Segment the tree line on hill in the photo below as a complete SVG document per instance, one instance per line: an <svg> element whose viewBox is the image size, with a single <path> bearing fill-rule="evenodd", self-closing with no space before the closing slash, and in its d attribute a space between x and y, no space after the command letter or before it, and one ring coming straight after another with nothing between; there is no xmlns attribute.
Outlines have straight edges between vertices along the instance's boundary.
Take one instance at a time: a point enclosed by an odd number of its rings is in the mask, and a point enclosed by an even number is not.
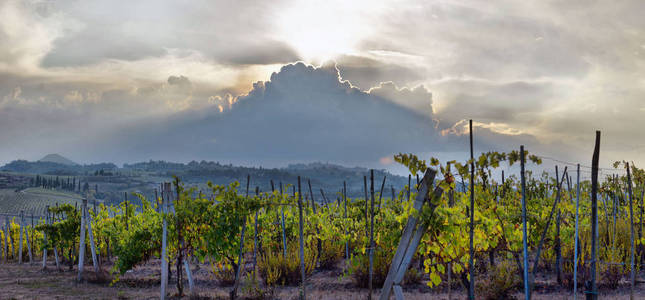
<svg viewBox="0 0 645 300"><path fill-rule="evenodd" d="M45 176L37 175L30 179L30 187L41 187L47 189L56 189L79 193L86 192L90 190L90 186L87 181L83 183L75 177L69 177L62 179L58 176ZM95 192L98 193L98 186L99 185L95 184Z"/></svg>

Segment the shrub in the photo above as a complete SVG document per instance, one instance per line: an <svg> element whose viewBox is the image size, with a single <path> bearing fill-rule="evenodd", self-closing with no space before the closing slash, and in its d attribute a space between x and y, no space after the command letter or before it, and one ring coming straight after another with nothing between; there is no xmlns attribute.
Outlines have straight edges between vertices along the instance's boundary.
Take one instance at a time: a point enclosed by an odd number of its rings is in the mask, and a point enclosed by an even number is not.
<svg viewBox="0 0 645 300"><path fill-rule="evenodd" d="M342 242L335 240L323 240L322 243L322 250L319 256L319 265L321 269L333 269L343 258L345 254L345 246Z"/></svg>
<svg viewBox="0 0 645 300"><path fill-rule="evenodd" d="M423 278L424 273L419 271L417 268L412 267L406 271L405 275L403 280L406 285L416 285L420 284Z"/></svg>
<svg viewBox="0 0 645 300"><path fill-rule="evenodd" d="M234 284L235 280L235 270L233 266L229 264L219 264L213 268L213 272L215 276L215 277L222 286L231 286Z"/></svg>
<svg viewBox="0 0 645 300"><path fill-rule="evenodd" d="M364 288L368 287L369 279L369 257L367 252L362 255L353 255L350 260L347 272L352 278L355 284L359 287ZM374 252L373 259L373 286L376 287L382 286L387 276L392 258L392 253L379 249Z"/></svg>
<svg viewBox="0 0 645 300"><path fill-rule="evenodd" d="M265 284L269 286L278 285L298 285L301 280L301 273L299 255L299 244L293 243L287 246L288 249L286 258L281 251L268 251L263 254L258 262L258 270L260 275L263 279ZM305 272L308 276L313 272L315 265L315 258L314 251L309 247L305 247Z"/></svg>
<svg viewBox="0 0 645 300"><path fill-rule="evenodd" d="M481 275L481 279L478 282L477 286L478 292L476 293L484 299L515 299L512 293L520 286L521 282L520 278L518 276L518 271L516 266L509 260L503 260L498 262L495 266L490 266L488 272Z"/></svg>

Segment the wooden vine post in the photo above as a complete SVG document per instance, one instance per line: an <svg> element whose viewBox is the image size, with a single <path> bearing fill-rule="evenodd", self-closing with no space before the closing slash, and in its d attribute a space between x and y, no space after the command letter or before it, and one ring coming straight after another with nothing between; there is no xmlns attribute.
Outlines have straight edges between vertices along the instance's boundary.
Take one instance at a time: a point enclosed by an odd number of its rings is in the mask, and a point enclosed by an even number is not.
<svg viewBox="0 0 645 300"><path fill-rule="evenodd" d="M534 264L531 275L532 275L529 279L529 296L530 296L534 283L541 255L542 248L546 239L547 234L555 211L560 199L561 195L561 189L564 178L566 174L567 167L565 167L563 175L561 181L559 177L556 177L556 181L557 189L556 197L553 204L545 227L540 238L536 253L534 260Z"/></svg>
<svg viewBox="0 0 645 300"><path fill-rule="evenodd" d="M318 214L317 213L316 204L313 193L310 180L308 178L308 183L309 193L311 197L312 210L314 215ZM317 238L317 247L316 262L316 266L318 266L320 257L322 252L322 240L319 238ZM314 224L315 229L317 235L320 235L320 230L316 224Z"/></svg>
<svg viewBox="0 0 645 300"><path fill-rule="evenodd" d="M91 252L93 265L95 273L98 274L99 272L99 266L97 258L97 252L93 233L91 224L92 222L92 217L90 213L86 203L84 203L84 209L86 217L85 218L86 225L89 238Z"/></svg>
<svg viewBox="0 0 645 300"><path fill-rule="evenodd" d="M8 245L9 245L8 241L9 231L9 222L7 217L5 217L4 239L4 261L6 264L8 260L9 252Z"/></svg>
<svg viewBox="0 0 645 300"><path fill-rule="evenodd" d="M162 223L162 239L161 268L160 299L165 300L167 293L166 291L168 282L168 269L167 246L167 223L168 201L170 190L170 182L163 183L163 188L161 193L161 197Z"/></svg>
<svg viewBox="0 0 645 300"><path fill-rule="evenodd" d="M23 253L23 241L24 221L24 211L21 211L20 214L20 218L19 237L19 244L18 263L21 264L23 263L22 251Z"/></svg>
<svg viewBox="0 0 645 300"><path fill-rule="evenodd" d="M633 197L631 177L629 163L626 163L627 175L627 179L629 199L630 220L631 238L631 244L630 267L631 272L630 275L630 300L634 299L635 275L635 269L634 244L635 244L634 240L635 236L634 230L633 203Z"/></svg>
<svg viewBox="0 0 645 300"><path fill-rule="evenodd" d="M281 226L282 232L283 252L283 258L285 258L286 260L287 254L287 247L286 234L285 225L284 206L282 205L280 206L281 212ZM283 186L281 181L280 184L280 192L281 198L282 200L283 190Z"/></svg>
<svg viewBox="0 0 645 300"><path fill-rule="evenodd" d="M42 265L42 269L44 270L46 269L47 259L47 248L45 245L43 248ZM47 243L47 236L45 232L43 232L43 241L46 246ZM47 217L47 213L49 210L49 205L47 205L45 209L45 214ZM45 218L45 224L47 224L47 218Z"/></svg>
<svg viewBox="0 0 645 300"><path fill-rule="evenodd" d="M379 194L379 197L377 209L377 213L381 211L380 210L382 202L382 196L384 191L384 187L386 180L386 176L384 176L382 182Z"/></svg>
<svg viewBox="0 0 645 300"><path fill-rule="evenodd" d="M523 234L523 279L525 295L525 300L530 300L530 294L528 272L529 264L528 260L527 233L527 225L526 196L526 188L525 167L524 148L523 144L520 148L520 156L521 168L520 172L521 180L521 200L522 212Z"/></svg>
<svg viewBox="0 0 645 300"><path fill-rule="evenodd" d="M385 281L380 294L380 300L387 300L393 290L397 300L404 299L401 284L403 278L413 256L416 251L421 238L427 229L428 224L424 223L422 225L414 214L409 216L407 222L393 258ZM428 199L428 193L436 175L437 171L428 167L420 183L416 197L413 203L413 208L417 211L421 211L425 203ZM440 196L443 191L439 188L435 189L434 197Z"/></svg>
<svg viewBox="0 0 645 300"><path fill-rule="evenodd" d="M365 231L366 237L369 237L369 206L368 208L369 202L369 198L367 188L367 176L363 176L364 178L364 187L365 201L364 212L365 222Z"/></svg>
<svg viewBox="0 0 645 300"><path fill-rule="evenodd" d="M124 192L125 211L125 222L126 230L129 230L129 225L128 216L129 208L127 196L127 192Z"/></svg>
<svg viewBox="0 0 645 300"><path fill-rule="evenodd" d="M406 197L406 201L410 201L411 199L411 174L409 174L408 177L408 183L406 191L407 193ZM402 200L403 202L403 199Z"/></svg>
<svg viewBox="0 0 645 300"><path fill-rule="evenodd" d="M558 206L556 217L556 232L555 241L556 263L556 279L558 284L562 285L562 253L561 246L560 231L561 215L561 211ZM556 164L556 181L558 177L558 170ZM568 178L566 171L563 173L564 178ZM559 186L558 188L558 196L561 192Z"/></svg>
<svg viewBox="0 0 645 300"><path fill-rule="evenodd" d="M29 232L26 226L26 224L24 228L24 229L27 247L28 249L28 253L30 265L34 264L33 263L32 248L32 244L30 244L30 239ZM22 223L25 224L24 218L24 214L21 212ZM33 242L33 233L31 241ZM33 228L33 223L31 227Z"/></svg>
<svg viewBox="0 0 645 300"><path fill-rule="evenodd" d="M79 241L78 272L77 281L82 283L83 275L83 271L85 251L85 208L87 203L87 199L83 197L82 201L81 212L80 237ZM44 251L44 257L46 256L46 248ZM43 260L45 263L45 258Z"/></svg>
<svg viewBox="0 0 645 300"><path fill-rule="evenodd" d="M586 298L589 300L597 300L596 270L597 256L597 237L598 229L597 202L598 180L599 150L600 152L600 139L601 135L600 131L596 131L595 145L592 160L591 187L591 224L592 228L591 233L591 266L590 275L591 279L588 285L589 290L586 291Z"/></svg>
<svg viewBox="0 0 645 300"><path fill-rule="evenodd" d="M29 250L30 260L30 264L31 264L35 263L32 261L32 251L34 251L35 250L34 245L35 232L34 221L34 216L33 211L32 209L31 216L31 233L32 231L30 242L30 249L32 249L33 250ZM29 241L29 237L28 235L28 239Z"/></svg>
<svg viewBox="0 0 645 300"><path fill-rule="evenodd" d="M237 267L235 271L235 278L234 285L230 293L229 292L230 299L235 299L237 296L237 291L239 284L242 270L242 265L244 253L244 240L246 228L246 222L247 216L244 214L243 219L241 234L238 261ZM247 179L246 190L245 198L248 199L249 193L250 179L250 175L247 175Z"/></svg>
<svg viewBox="0 0 645 300"><path fill-rule="evenodd" d="M343 217L346 222L347 220L347 199L346 195L347 191L346 185L346 181L343 181L343 190L342 194L344 205L344 213ZM348 241L346 241L345 246L345 259L348 260L349 258L349 246ZM345 227L345 235L349 234L348 233L347 227Z"/></svg>
<svg viewBox="0 0 645 300"><path fill-rule="evenodd" d="M574 285L574 300L578 299L577 298L577 276L578 254L578 246L579 240L578 236L579 230L579 209L580 187L580 164L577 164L577 170L576 193L576 202L575 223L574 246L574 273L573 277Z"/></svg>
<svg viewBox="0 0 645 300"><path fill-rule="evenodd" d="M3 261L6 262L6 251L4 245L6 245L6 243L1 247L0 248L0 249L2 256ZM6 230L4 228L0 228L1 231L2 229L2 233L5 237L6 235ZM1 240L0 242L1 244Z"/></svg>
<svg viewBox="0 0 645 300"><path fill-rule="evenodd" d="M368 287L369 289L368 300L372 300L373 280L373 265L374 243L374 199L374 171L373 168L370 172L370 230L369 232L370 236L368 249L369 259L369 272Z"/></svg>
<svg viewBox="0 0 645 300"><path fill-rule="evenodd" d="M53 247L55 262L56 267L58 271L61 271L59 258L58 256L57 247L54 245ZM49 224L53 224L55 222L54 215L53 213L50 214L48 209L47 214L47 219Z"/></svg>
<svg viewBox="0 0 645 300"><path fill-rule="evenodd" d="M470 161L471 159L470 168L470 208L469 212L470 218L470 236L469 259L469 272L470 276L468 292L468 296L470 300L475 300L474 293L475 284L474 271L474 164L473 141L473 137L472 120L469 120L470 153Z"/></svg>
<svg viewBox="0 0 645 300"><path fill-rule="evenodd" d="M184 246L183 227L183 223L181 219L178 215L175 209L175 216L177 220L176 229L178 239L177 242L177 257L176 266L177 282L176 284L179 296L183 296L183 273L181 269L183 264L184 255L183 250ZM174 182L176 195L176 203L175 207L179 206L181 194L180 193L179 179L175 178ZM127 208L127 201L126 206Z"/></svg>
<svg viewBox="0 0 645 300"><path fill-rule="evenodd" d="M301 179L298 175L298 198L299 220L299 238L300 254L299 252L300 258L301 278L300 299L302 300L306 299L306 295L305 282L306 278L304 257L304 250L303 227L303 207L301 189Z"/></svg>
<svg viewBox="0 0 645 300"><path fill-rule="evenodd" d="M255 211L254 222L254 245L252 254L253 270L253 281L255 281L256 277L257 268L257 264L258 242L258 219L259 209ZM255 191L256 197L259 197L259 187L256 186Z"/></svg>

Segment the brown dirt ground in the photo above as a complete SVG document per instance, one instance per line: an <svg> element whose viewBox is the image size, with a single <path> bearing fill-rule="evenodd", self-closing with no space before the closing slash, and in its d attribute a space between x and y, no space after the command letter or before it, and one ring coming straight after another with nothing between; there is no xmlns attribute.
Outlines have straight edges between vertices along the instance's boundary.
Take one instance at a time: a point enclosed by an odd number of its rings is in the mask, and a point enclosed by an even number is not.
<svg viewBox="0 0 645 300"><path fill-rule="evenodd" d="M28 263L19 266L16 262L0 263L0 299L159 299L160 264L158 260L154 260L131 271L122 276L120 281L112 285L108 283L76 283L76 270L70 270L65 266L62 272L56 271L53 263L50 259L47 270L41 270L40 263L32 265ZM338 268L330 271L316 271L308 280L306 287L308 299L367 299L368 290L355 287L350 277L342 277L342 270ZM212 274L208 265L192 266L198 299L228 299L229 287L219 285ZM543 275L537 279L533 299L547 299L552 300L573 298L572 291L560 287ZM448 299L446 284L434 289L428 288L424 283L404 287L406 299ZM623 281L619 289L600 289L600 299L629 299L629 284ZM276 287L269 299L298 299L298 287ZM453 283L452 299L465 299L465 291ZM636 286L636 299L645 299L645 283ZM169 293L176 296L176 285L174 270L169 285ZM239 295L244 298L251 296L242 283ZM86 279L94 276L91 266L86 266ZM519 290L515 295L517 299L522 299L523 294ZM374 298L378 297L379 290L375 289ZM584 296L581 291L578 297L583 300ZM109 269L110 265L104 265L103 269Z"/></svg>

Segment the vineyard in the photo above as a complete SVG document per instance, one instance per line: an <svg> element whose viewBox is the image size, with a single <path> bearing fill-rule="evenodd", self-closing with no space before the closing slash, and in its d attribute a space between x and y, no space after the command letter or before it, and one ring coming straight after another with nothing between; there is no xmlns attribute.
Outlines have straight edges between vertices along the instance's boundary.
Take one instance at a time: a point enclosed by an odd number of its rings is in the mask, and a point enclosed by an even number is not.
<svg viewBox="0 0 645 300"><path fill-rule="evenodd" d="M644 215L645 172L628 162L615 162L614 168L624 168L623 174L598 178L597 157L591 169L591 180L581 180L582 165L555 167L555 173L534 174L528 169L542 163L542 158L522 150L507 153L488 152L464 162L420 159L413 154L398 154L393 159L407 167L412 175L410 184L398 190L385 188L387 178L363 177L364 197L349 198L341 186L336 194L311 185L308 179L298 177L296 183L270 182L271 190L259 190L252 178L226 185L209 184L207 192L187 186L179 179L161 184L157 198L148 199L140 194L133 194L143 205L136 205L127 200L117 205L93 204L91 190L81 205L60 201L39 214L35 225L26 221L28 211L37 208L23 199L13 206L1 204L6 213L0 240L4 264L30 264L46 270L45 277L62 272L73 274L73 280L104 289L134 285L150 292L133 298L179 297L185 295L206 298L388 298L390 294L399 299L455 298L499 299L518 298L563 298L608 296L625 297L629 292L643 298L643 291L634 289L645 259ZM492 178L500 166L521 164L521 174ZM333 278L325 285L313 282L322 275ZM8 202L4 190L0 202ZM12 296L0 291L0 298ZM56 200L54 194L41 195ZM339 295L337 289L348 290Z"/></svg>
<svg viewBox="0 0 645 300"><path fill-rule="evenodd" d="M77 194L53 190L37 188L29 188L17 191L13 189L0 189L0 213L18 214L22 211L31 218L31 214L42 215L47 206L54 206L58 203L61 204L65 204L65 203L74 205L81 202L81 197Z"/></svg>

